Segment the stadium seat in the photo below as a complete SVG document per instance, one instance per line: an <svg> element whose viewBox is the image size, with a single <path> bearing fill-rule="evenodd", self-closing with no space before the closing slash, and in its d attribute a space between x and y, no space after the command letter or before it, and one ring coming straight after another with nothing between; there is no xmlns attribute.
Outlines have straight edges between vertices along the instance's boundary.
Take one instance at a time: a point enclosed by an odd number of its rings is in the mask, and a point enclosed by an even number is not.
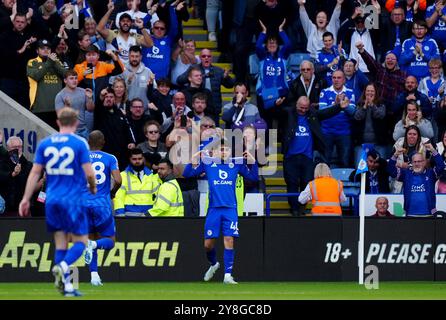
<svg viewBox="0 0 446 320"><path fill-rule="evenodd" d="M351 168L332 168L331 171L333 178L342 181L344 188L344 193L347 194L359 194L360 190L360 183L356 182L350 182L349 178L352 172L356 170L357 169ZM348 200L344 202L340 205L343 207L349 207L353 206L353 200L349 199L346 199Z"/></svg>
<svg viewBox="0 0 446 320"><path fill-rule="evenodd" d="M298 74L300 71L300 65L302 61L307 60L312 61L310 54L306 53L292 53L288 58L287 62L288 66L288 70L294 73L294 74Z"/></svg>

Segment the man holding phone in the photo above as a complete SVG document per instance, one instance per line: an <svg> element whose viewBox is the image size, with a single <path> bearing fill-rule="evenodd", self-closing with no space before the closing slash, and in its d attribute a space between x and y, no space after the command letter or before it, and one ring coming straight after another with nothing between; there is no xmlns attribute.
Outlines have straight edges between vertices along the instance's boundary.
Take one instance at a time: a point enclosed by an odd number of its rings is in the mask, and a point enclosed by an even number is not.
<svg viewBox="0 0 446 320"><path fill-rule="evenodd" d="M24 192L27 178L31 169L32 165L23 155L23 142L21 138L16 136L11 136L7 141L6 146L7 154L1 157L0 158L0 195L5 199L6 205L6 212L17 212L19 204ZM0 136L0 141L3 139Z"/></svg>

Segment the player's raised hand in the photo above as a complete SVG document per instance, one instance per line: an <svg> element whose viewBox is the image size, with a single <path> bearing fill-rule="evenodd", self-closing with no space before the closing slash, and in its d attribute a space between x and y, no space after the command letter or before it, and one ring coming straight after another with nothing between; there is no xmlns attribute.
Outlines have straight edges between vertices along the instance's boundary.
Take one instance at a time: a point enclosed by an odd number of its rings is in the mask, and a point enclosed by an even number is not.
<svg viewBox="0 0 446 320"><path fill-rule="evenodd" d="M344 1L345 0L337 0L337 5L342 5Z"/></svg>
<svg viewBox="0 0 446 320"><path fill-rule="evenodd" d="M278 106L282 105L282 104L285 100L287 98L283 97L278 98L275 102L275 105Z"/></svg>
<svg viewBox="0 0 446 320"><path fill-rule="evenodd" d="M142 19L137 17L135 20L135 24L138 29L142 30L144 27L144 23Z"/></svg>
<svg viewBox="0 0 446 320"><path fill-rule="evenodd" d="M284 27L286 23L286 18L284 18L284 19L280 26L279 27L279 32L282 32Z"/></svg>
<svg viewBox="0 0 446 320"><path fill-rule="evenodd" d="M19 205L19 215L22 217L26 217L30 215L30 201L23 198Z"/></svg>
<svg viewBox="0 0 446 320"><path fill-rule="evenodd" d="M426 149L427 150L432 153L435 149L431 143L425 143L424 145Z"/></svg>
<svg viewBox="0 0 446 320"><path fill-rule="evenodd" d="M158 111L158 109L155 104L151 102L151 103L148 104L148 109L156 111Z"/></svg>
<svg viewBox="0 0 446 320"><path fill-rule="evenodd" d="M183 1L179 3L176 7L176 11L179 11L183 9L185 5L185 2Z"/></svg>
<svg viewBox="0 0 446 320"><path fill-rule="evenodd" d="M108 11L112 12L114 9L114 4L113 0L109 0L108 5L107 3L107 7Z"/></svg>
<svg viewBox="0 0 446 320"><path fill-rule="evenodd" d="M298 5L300 6L304 6L304 5L306 1L304 0L297 0Z"/></svg>
<svg viewBox="0 0 446 320"><path fill-rule="evenodd" d="M340 107L343 109L347 108L349 106L350 102L350 101L347 97L343 97L345 98L340 102Z"/></svg>
<svg viewBox="0 0 446 320"><path fill-rule="evenodd" d="M88 88L85 89L85 94L88 99L92 99L93 97L93 93L92 89Z"/></svg>
<svg viewBox="0 0 446 320"><path fill-rule="evenodd" d="M157 11L158 7L158 3L157 3L152 6L151 7L148 13L152 16L153 16L153 14Z"/></svg>
<svg viewBox="0 0 446 320"><path fill-rule="evenodd" d="M245 150L243 153L243 157L248 160L248 163L255 163L255 158L249 151Z"/></svg>
<svg viewBox="0 0 446 320"><path fill-rule="evenodd" d="M355 43L355 45L359 52L362 53L364 50L364 43L361 41L359 41Z"/></svg>
<svg viewBox="0 0 446 320"><path fill-rule="evenodd" d="M260 32L265 33L267 32L267 28L266 27L260 19L259 18L259 23L262 29L263 30Z"/></svg>

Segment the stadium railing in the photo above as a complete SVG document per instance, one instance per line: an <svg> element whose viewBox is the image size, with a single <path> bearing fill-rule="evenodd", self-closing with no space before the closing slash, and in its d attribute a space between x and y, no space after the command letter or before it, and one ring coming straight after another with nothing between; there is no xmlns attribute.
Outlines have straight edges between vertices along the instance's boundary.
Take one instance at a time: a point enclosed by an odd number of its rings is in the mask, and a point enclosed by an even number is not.
<svg viewBox="0 0 446 320"><path fill-rule="evenodd" d="M271 198L274 197L297 197L301 194L299 193L269 193L264 195L266 195L265 211L265 215L268 217L270 216L271 208L270 209L271 203ZM358 215L359 213L359 194L355 193L345 193L345 196L353 200L353 209L354 215Z"/></svg>

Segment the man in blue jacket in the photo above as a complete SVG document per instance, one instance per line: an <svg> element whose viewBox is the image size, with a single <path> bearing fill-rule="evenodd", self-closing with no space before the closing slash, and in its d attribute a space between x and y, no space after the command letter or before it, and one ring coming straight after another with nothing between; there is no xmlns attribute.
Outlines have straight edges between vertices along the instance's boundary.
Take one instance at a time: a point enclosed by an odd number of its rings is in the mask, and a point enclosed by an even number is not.
<svg viewBox="0 0 446 320"><path fill-rule="evenodd" d="M426 168L426 160L424 155L420 153L415 153L412 157L412 163L413 167L408 169L397 168L396 163L398 156L403 153L404 149L398 149L389 161L388 166L389 174L398 180L403 182L404 204L404 208L406 216L417 217L427 217L431 216L437 211L436 206L435 183L445 168L445 165L441 156L430 143L426 143L425 148L431 153L435 163L434 168Z"/></svg>

